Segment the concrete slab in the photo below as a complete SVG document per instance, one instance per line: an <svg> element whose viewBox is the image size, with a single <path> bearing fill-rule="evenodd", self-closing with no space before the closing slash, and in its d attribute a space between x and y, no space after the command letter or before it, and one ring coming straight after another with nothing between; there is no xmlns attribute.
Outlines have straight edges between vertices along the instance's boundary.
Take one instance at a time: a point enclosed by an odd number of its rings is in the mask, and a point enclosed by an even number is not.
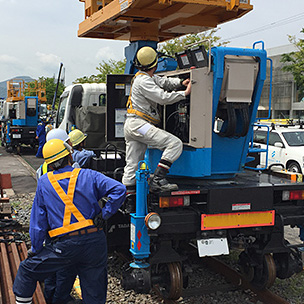
<svg viewBox="0 0 304 304"><path fill-rule="evenodd" d="M38 158L34 155L36 155L36 151L32 149L29 147L23 146L21 150L21 155L24 160L36 171L39 168L42 163L43 165L44 159L42 158Z"/></svg>
<svg viewBox="0 0 304 304"><path fill-rule="evenodd" d="M18 194L35 192L37 183L33 176L33 171L36 172L28 165L22 163L26 161L22 161L21 157L13 154L7 153L3 147L0 147L0 173L7 173L11 174L12 184L12 191L6 189L6 194L9 198L14 193Z"/></svg>
<svg viewBox="0 0 304 304"><path fill-rule="evenodd" d="M17 177L12 177L13 191L14 189L15 194L20 194L36 192L37 183L35 179L31 176L15 176Z"/></svg>
<svg viewBox="0 0 304 304"><path fill-rule="evenodd" d="M2 174L10 173L12 177L13 176L25 176L29 175L29 173L27 169L17 160L15 158L13 155L5 155L7 156L2 155L1 157L0 155L0 170Z"/></svg>

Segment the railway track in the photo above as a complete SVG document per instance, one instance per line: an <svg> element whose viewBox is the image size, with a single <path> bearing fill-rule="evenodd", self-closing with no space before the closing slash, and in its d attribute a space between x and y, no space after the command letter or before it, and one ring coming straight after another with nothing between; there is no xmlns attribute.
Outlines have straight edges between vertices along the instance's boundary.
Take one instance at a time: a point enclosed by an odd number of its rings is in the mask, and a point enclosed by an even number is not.
<svg viewBox="0 0 304 304"><path fill-rule="evenodd" d="M289 302L268 290L269 289L260 290L251 285L242 275L232 268L216 258L207 257L200 260L203 264L214 272L218 273L224 276L227 282L230 283L209 286L207 285L202 287L183 289L182 293L182 297L186 300L192 297L219 292L225 293L242 289L245 290L250 290L256 295L255 299L267 304L289 304ZM27 250L25 242L22 238L22 233L14 232L10 229L4 229L0 231L0 304L15 304L15 297L12 290L13 282L17 272L20 262L26 258L27 254ZM38 283L33 299L33 304L46 304L41 287ZM168 304L175 304L180 302L169 299L163 299L161 291L156 287L154 287L154 291L158 295L160 302Z"/></svg>
<svg viewBox="0 0 304 304"><path fill-rule="evenodd" d="M217 258L211 257L204 257L206 258L201 258L199 264L201 266L209 268L213 272L219 274L223 276L227 282L226 284L206 285L202 287L193 288L189 288L183 289L181 296L185 301L189 300L194 297L202 296L210 294L219 292L224 293L231 292L239 290L249 290L253 293L252 300L254 304L258 300L265 304L290 304L288 301L277 295L268 289L259 289L254 286L247 281L240 273ZM158 286L154 286L153 290L157 295L159 299L160 303L170 304L174 304L181 303L180 299L176 300L168 299L164 298L162 292Z"/></svg>
<svg viewBox="0 0 304 304"><path fill-rule="evenodd" d="M13 282L17 272L20 262L27 257L27 249L25 241L21 238L24 236L20 233L12 231L12 228L7 227L0 230L0 304L15 304L15 296L13 292ZM46 304L40 284L37 284L37 288L33 297L33 304Z"/></svg>
<svg viewBox="0 0 304 304"><path fill-rule="evenodd" d="M232 268L215 258L207 257L203 260L212 270L223 275L226 279L228 281L239 288L245 290L249 289L256 295L256 299L261 301L266 304L290 304L289 302L275 294L268 289L261 289L263 290L258 289L247 281L242 275Z"/></svg>

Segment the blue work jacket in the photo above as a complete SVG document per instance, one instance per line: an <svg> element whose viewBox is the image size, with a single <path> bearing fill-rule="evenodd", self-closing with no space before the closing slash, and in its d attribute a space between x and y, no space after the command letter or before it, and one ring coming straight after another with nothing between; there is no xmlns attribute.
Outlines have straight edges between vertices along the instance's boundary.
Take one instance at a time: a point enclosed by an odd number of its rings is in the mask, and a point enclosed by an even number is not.
<svg viewBox="0 0 304 304"><path fill-rule="evenodd" d="M45 124L43 123L39 123L36 130L36 134L39 139L45 139L46 133L45 128Z"/></svg>
<svg viewBox="0 0 304 304"><path fill-rule="evenodd" d="M119 182L104 175L96 171L88 169L81 169L78 176L75 189L73 203L76 207L86 219L92 219L102 211L103 219L106 220L115 214L124 201L126 193L126 187ZM62 227L65 209L65 205L56 192L50 182L47 174L43 174L38 181L36 193L32 208L30 222L30 234L33 252L37 252L42 249L44 240L46 239L48 231L57 228ZM69 177L58 181L65 193L67 193ZM75 169L71 166L67 166L58 170L54 171L54 175ZM98 202L102 197L108 197L110 198L102 209L99 207ZM75 223L77 220L72 214L71 219L71 223Z"/></svg>
<svg viewBox="0 0 304 304"><path fill-rule="evenodd" d="M88 164L89 159L95 156L95 153L93 151L89 151L89 150L82 149L81 151L75 150L74 151L72 155L73 159L73 161L78 163L80 167L83 167Z"/></svg>

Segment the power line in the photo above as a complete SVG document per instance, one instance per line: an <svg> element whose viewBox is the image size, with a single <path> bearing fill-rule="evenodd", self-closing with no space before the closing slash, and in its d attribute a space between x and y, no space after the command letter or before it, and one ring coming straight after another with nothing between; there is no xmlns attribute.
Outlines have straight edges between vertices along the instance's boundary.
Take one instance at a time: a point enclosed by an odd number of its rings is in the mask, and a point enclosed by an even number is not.
<svg viewBox="0 0 304 304"><path fill-rule="evenodd" d="M230 41L230 40L239 38L245 36L253 34L257 32L259 32L267 30L280 26L288 24L296 21L303 20L304 14L304 12L301 13L290 17L288 17L283 19L260 27L234 36L232 36L226 39L223 39L223 41Z"/></svg>

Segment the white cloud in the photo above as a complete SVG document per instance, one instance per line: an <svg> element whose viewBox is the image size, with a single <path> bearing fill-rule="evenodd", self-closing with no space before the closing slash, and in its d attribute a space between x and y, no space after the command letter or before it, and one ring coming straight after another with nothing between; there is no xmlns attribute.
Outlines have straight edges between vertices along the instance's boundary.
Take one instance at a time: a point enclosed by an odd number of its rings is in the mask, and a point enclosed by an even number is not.
<svg viewBox="0 0 304 304"><path fill-rule="evenodd" d="M60 57L56 56L58 55L51 54L47 54L39 52L36 52L36 56L37 56L39 61L44 65L49 66L57 66L60 61Z"/></svg>
<svg viewBox="0 0 304 304"><path fill-rule="evenodd" d="M9 63L9 64L12 63L16 63L18 61L16 57L4 54L2 55L0 55L0 62L5 64L6 62L6 64Z"/></svg>
<svg viewBox="0 0 304 304"><path fill-rule="evenodd" d="M115 57L116 57L113 51L110 47L106 46L107 47L103 47L98 50L95 56L96 59L99 60L106 60L106 61L110 59L112 59L116 60Z"/></svg>

